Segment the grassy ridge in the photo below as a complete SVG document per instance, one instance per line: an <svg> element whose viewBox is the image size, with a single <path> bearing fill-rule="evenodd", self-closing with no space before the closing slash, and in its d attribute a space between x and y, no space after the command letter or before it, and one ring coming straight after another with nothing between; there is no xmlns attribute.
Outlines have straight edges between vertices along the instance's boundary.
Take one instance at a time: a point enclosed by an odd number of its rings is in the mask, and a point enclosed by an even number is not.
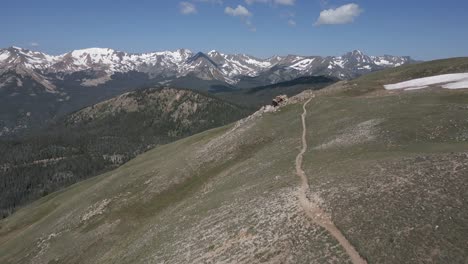
<svg viewBox="0 0 468 264"><path fill-rule="evenodd" d="M297 201L298 180L294 173L294 161L300 147L302 102L283 107L276 112L250 118L238 124L211 130L156 148L136 157L116 170L79 183L22 209L10 217L0 221L0 263L121 263L162 262L177 263L236 262L349 263L349 258L325 230L311 223L305 216ZM372 81L356 80L355 93L351 93L349 84L338 84L334 89L319 91L308 107L307 123L309 148L304 157L304 169L309 179L312 199L331 214L336 225L369 263L463 263L468 257L466 250L468 224L468 210L462 202L468 199L466 192L468 169L468 123L466 117L468 94L466 90L431 89L405 93L386 92ZM404 80L407 71L400 71L401 75L390 78Z"/></svg>

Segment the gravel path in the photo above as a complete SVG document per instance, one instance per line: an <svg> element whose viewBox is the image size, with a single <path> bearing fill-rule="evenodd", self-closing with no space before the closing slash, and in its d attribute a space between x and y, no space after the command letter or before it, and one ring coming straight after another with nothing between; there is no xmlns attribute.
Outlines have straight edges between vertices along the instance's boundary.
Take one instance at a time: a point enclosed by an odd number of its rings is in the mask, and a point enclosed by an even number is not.
<svg viewBox="0 0 468 264"><path fill-rule="evenodd" d="M310 199L310 190L307 177L302 167L304 153L306 152L308 147L306 137L307 132L306 121L306 117L307 113L306 106L313 99L311 98L303 104L303 112L301 116L303 129L302 138L302 148L295 161L296 173L301 179L301 184L298 195L299 201L300 204L307 216L316 224L326 229L340 244L345 250L354 264L367 264L367 261L363 259L354 247L334 224L331 219L330 215L323 211L317 203Z"/></svg>

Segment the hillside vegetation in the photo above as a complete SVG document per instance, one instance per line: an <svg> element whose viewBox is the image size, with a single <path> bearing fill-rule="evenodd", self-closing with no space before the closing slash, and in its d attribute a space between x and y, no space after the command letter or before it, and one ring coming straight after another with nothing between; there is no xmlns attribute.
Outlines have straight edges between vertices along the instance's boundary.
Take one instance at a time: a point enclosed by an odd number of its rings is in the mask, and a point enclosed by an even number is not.
<svg viewBox="0 0 468 264"><path fill-rule="evenodd" d="M235 105L211 96L187 90L151 88L128 93L86 108L67 116L38 135L33 135L17 141L13 140L0 140L0 169L2 173L0 177L0 216L6 216L16 208L47 194L79 181L116 167L151 148L215 127L224 125L239 119L248 114L247 111Z"/></svg>
<svg viewBox="0 0 468 264"><path fill-rule="evenodd" d="M378 76L388 76L377 73L349 82L341 82L323 90L302 92L275 112L261 111L237 123L203 132L169 144L157 147L131 160L119 168L47 196L0 222L0 263L309 263L465 263L468 258L468 210L466 206L468 182L468 90L432 89L407 92L383 90ZM396 68L387 72L393 80L404 80L408 71ZM350 258L350 249L342 245L352 246L363 262ZM418 64L420 72L433 71L432 64ZM339 240L331 227L335 227L343 235ZM295 174L305 175L305 182ZM304 206L304 198L311 207Z"/></svg>

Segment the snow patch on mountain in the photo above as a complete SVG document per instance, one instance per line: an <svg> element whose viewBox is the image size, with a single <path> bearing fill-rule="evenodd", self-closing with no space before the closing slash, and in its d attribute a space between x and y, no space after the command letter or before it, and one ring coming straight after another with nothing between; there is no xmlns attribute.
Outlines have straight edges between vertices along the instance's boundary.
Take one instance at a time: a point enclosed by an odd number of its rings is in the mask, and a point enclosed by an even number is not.
<svg viewBox="0 0 468 264"><path fill-rule="evenodd" d="M301 60L290 66L290 68L292 68L298 70L302 70L306 69L314 62L315 58L310 58L312 59L305 59Z"/></svg>
<svg viewBox="0 0 468 264"><path fill-rule="evenodd" d="M467 79L457 81L455 82L444 85L441 87L448 89L463 89L468 88L468 78L465 78Z"/></svg>
<svg viewBox="0 0 468 264"><path fill-rule="evenodd" d="M459 89L468 88L468 73L458 73L454 74L449 74L439 75L428 77L415 79L403 82L392 84L384 85L384 88L388 90L402 89L407 90L413 90L427 88L434 85L437 85L447 89Z"/></svg>
<svg viewBox="0 0 468 264"><path fill-rule="evenodd" d="M254 59L250 57L246 60L245 61L246 63L252 65L257 66L263 68L271 67L271 63L267 61L262 61Z"/></svg>
<svg viewBox="0 0 468 264"><path fill-rule="evenodd" d="M341 57L338 57L332 60L334 61L331 62L333 66L339 66L340 68L344 68L345 66L346 61L340 56Z"/></svg>
<svg viewBox="0 0 468 264"><path fill-rule="evenodd" d="M0 62L2 62L6 60L6 59L10 57L10 53L6 50L5 50L1 52L0 53Z"/></svg>

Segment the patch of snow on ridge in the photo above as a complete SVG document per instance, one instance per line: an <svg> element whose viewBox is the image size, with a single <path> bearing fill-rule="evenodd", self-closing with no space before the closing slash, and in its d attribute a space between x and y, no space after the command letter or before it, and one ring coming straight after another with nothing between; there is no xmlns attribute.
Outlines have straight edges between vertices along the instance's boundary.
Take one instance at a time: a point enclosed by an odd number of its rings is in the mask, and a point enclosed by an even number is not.
<svg viewBox="0 0 468 264"><path fill-rule="evenodd" d="M468 88L468 79L464 79L466 80L461 80L456 82L447 84L442 86L443 88L450 89L461 89Z"/></svg>
<svg viewBox="0 0 468 264"><path fill-rule="evenodd" d="M344 68L345 66L345 61L341 58L343 57L338 57L333 61L334 65L338 65L339 67Z"/></svg>
<svg viewBox="0 0 468 264"><path fill-rule="evenodd" d="M271 63L266 61L261 61L250 58L244 61L247 63L253 65L260 66L258 67L266 68L271 66Z"/></svg>
<svg viewBox="0 0 468 264"><path fill-rule="evenodd" d="M454 74L447 74L434 76L430 77L420 78L398 83L385 85L383 87L387 90L403 89L408 90L420 89L429 87L431 85L441 85L442 88L451 89L459 89L468 88L468 73L458 73Z"/></svg>
<svg viewBox="0 0 468 264"><path fill-rule="evenodd" d="M382 60L378 60L374 61L375 64L380 66L383 65L392 65L392 63L384 59L380 59Z"/></svg>
<svg viewBox="0 0 468 264"><path fill-rule="evenodd" d="M300 60L291 66L289 67L298 70L302 70L308 67L315 59L316 58L311 58L313 59L308 59Z"/></svg>
<svg viewBox="0 0 468 264"><path fill-rule="evenodd" d="M0 53L0 61L6 60L6 59L10 57L10 53L8 51L4 51L6 52Z"/></svg>
<svg viewBox="0 0 468 264"><path fill-rule="evenodd" d="M94 57L96 57L100 55L103 56L111 54L115 51L114 50L107 48L89 48L85 49L71 51L73 56L78 56L88 55L88 54Z"/></svg>

